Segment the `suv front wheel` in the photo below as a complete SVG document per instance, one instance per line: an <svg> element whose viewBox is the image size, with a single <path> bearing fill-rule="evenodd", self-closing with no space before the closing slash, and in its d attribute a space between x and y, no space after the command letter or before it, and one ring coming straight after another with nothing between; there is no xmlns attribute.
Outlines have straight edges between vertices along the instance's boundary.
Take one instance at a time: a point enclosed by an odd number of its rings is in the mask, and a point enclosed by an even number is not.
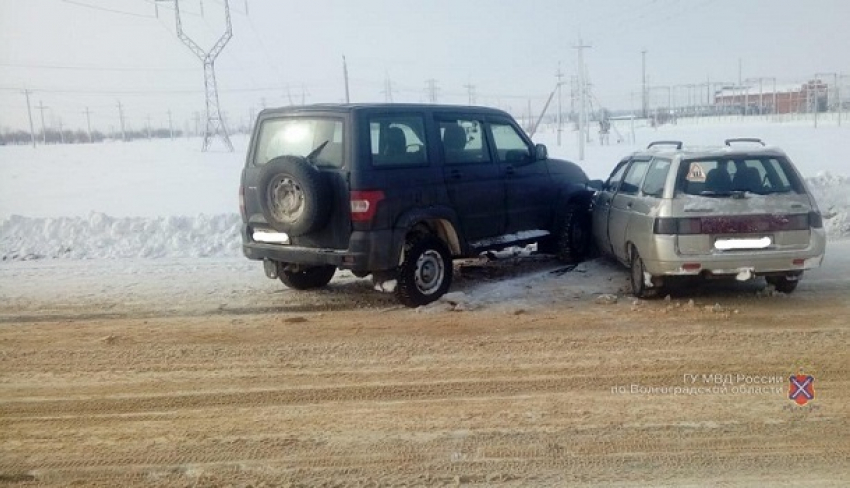
<svg viewBox="0 0 850 488"><path fill-rule="evenodd" d="M590 215L584 206L576 204L569 204L564 213L558 233L556 243L557 247L556 251L558 259L565 263L576 263L580 262L586 258L590 252L591 244Z"/></svg>
<svg viewBox="0 0 850 488"><path fill-rule="evenodd" d="M441 240L432 235L422 235L411 239L406 245L404 259L398 270L396 292L398 300L407 307L416 307L428 304L436 300L447 292L451 284L453 272L452 260L449 250Z"/></svg>

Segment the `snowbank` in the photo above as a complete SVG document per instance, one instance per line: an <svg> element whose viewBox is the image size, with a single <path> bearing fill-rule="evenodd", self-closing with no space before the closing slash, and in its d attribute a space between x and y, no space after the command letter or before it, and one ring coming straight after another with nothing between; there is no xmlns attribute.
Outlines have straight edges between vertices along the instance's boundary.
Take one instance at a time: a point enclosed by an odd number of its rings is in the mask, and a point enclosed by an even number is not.
<svg viewBox="0 0 850 488"><path fill-rule="evenodd" d="M92 213L88 217L34 218L14 216L0 223L0 261L16 261L51 258L88 259L113 258L142 258L223 257L238 256L241 248L239 231L242 220L238 214L210 216L201 215L197 217L116 218L100 213Z"/></svg>
<svg viewBox="0 0 850 488"><path fill-rule="evenodd" d="M15 261L52 258L88 259L125 258L235 257L241 254L240 216L235 214L189 217L113 217L100 213L92 213L85 217L37 218L13 216L0 222L0 261ZM806 180L824 215L824 224L831 238L850 237L850 178L824 173Z"/></svg>

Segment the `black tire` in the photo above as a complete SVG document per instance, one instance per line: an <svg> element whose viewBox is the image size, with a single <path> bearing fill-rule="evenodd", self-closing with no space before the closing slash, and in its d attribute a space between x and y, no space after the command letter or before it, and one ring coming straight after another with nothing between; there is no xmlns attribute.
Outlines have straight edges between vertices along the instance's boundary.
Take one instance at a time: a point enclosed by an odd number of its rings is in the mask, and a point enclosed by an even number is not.
<svg viewBox="0 0 850 488"><path fill-rule="evenodd" d="M644 263L636 248L633 248L630 261L630 281L633 295L638 298L643 299L648 299L657 297L660 293L660 288L647 286L645 278L645 268Z"/></svg>
<svg viewBox="0 0 850 488"><path fill-rule="evenodd" d="M260 203L263 215L271 227L280 232L284 232L292 236L301 236L321 229L328 221L333 203L331 186L320 170L303 158L292 156L282 156L271 160L262 168L259 178Z"/></svg>
<svg viewBox="0 0 850 488"><path fill-rule="evenodd" d="M565 210L559 226L556 238L556 256L560 261L568 264L582 262L590 253L592 240L590 215L586 207L578 204L569 204Z"/></svg>
<svg viewBox="0 0 850 488"><path fill-rule="evenodd" d="M799 277L796 279L790 279L785 276L770 276L765 278L768 284L773 286L778 291L782 293L789 294L795 291L797 287L799 281Z"/></svg>
<svg viewBox="0 0 850 488"><path fill-rule="evenodd" d="M298 290L306 290L320 288L326 286L331 280L335 273L336 269L334 266L319 266L304 269L296 272L280 269L279 278L287 287Z"/></svg>
<svg viewBox="0 0 850 488"><path fill-rule="evenodd" d="M397 285L395 291L398 300L407 307L416 307L428 304L438 299L447 292L451 285L453 270L452 258L448 249L442 241L433 235L423 235L412 238L406 245L404 261L399 267L397 275Z"/></svg>

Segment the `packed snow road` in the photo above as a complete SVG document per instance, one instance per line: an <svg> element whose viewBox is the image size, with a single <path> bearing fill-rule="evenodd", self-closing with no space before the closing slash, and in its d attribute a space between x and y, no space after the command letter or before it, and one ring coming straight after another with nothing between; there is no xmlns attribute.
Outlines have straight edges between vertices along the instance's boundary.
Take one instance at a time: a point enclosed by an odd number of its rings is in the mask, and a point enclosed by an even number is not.
<svg viewBox="0 0 850 488"><path fill-rule="evenodd" d="M770 294L760 282L688 290L667 300L634 302L621 293L627 282L625 270L598 260L569 271L543 256L465 263L453 293L443 302L418 310L399 309L391 295L373 291L369 281L340 275L326 291L296 294L261 276L257 263L228 259L17 262L4 264L0 293L0 482L39 485L163 486L354 485L451 485L562 486L566 484L842 486L850 459L850 354L848 242L832 242L825 267L809 275L792 296ZM816 399L802 407L789 400L789 376L802 369L815 378Z"/></svg>

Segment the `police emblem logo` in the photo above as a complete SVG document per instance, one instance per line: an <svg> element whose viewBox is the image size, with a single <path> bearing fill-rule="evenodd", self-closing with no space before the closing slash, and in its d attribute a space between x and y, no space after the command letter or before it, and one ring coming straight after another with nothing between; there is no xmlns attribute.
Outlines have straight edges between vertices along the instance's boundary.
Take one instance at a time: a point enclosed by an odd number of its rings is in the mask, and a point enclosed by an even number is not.
<svg viewBox="0 0 850 488"><path fill-rule="evenodd" d="M789 399L801 406L805 405L810 401L814 400L815 396L814 384L815 378L811 375L805 375L802 370L798 374L789 376L790 383L789 388Z"/></svg>

